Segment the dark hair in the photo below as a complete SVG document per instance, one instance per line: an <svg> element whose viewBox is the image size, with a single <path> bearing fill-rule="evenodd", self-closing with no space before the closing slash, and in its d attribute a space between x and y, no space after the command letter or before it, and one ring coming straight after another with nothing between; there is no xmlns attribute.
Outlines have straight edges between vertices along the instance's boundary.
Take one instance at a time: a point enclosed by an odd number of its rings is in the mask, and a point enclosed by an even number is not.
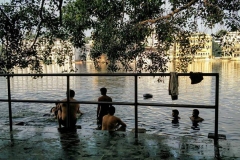
<svg viewBox="0 0 240 160"><path fill-rule="evenodd" d="M56 100L59 101L59 102L56 102L55 103L56 106L60 103L60 100Z"/></svg>
<svg viewBox="0 0 240 160"><path fill-rule="evenodd" d="M199 110L197 109L193 109L193 112L197 115L199 115Z"/></svg>
<svg viewBox="0 0 240 160"><path fill-rule="evenodd" d="M176 109L172 110L172 111L174 114L179 115L179 111Z"/></svg>
<svg viewBox="0 0 240 160"><path fill-rule="evenodd" d="M70 97L74 97L75 95L75 91L70 89L69 91ZM67 92L66 93L67 95Z"/></svg>
<svg viewBox="0 0 240 160"><path fill-rule="evenodd" d="M107 93L107 89L104 87L100 89L100 91L102 94L106 94Z"/></svg>
<svg viewBox="0 0 240 160"><path fill-rule="evenodd" d="M109 113L110 115L114 115L115 111L115 107L114 106L110 106L109 109Z"/></svg>

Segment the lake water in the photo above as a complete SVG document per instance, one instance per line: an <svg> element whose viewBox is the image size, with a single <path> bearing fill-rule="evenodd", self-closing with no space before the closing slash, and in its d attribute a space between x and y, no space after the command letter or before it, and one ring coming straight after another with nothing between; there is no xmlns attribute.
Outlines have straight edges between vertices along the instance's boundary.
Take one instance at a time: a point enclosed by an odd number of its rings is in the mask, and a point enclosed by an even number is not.
<svg viewBox="0 0 240 160"><path fill-rule="evenodd" d="M195 62L189 66L189 72L219 73L220 86L219 97L219 134L225 134L228 139L240 139L239 127L240 101L239 99L240 91L239 85L240 81L240 62L236 61L226 61L216 60L214 61L201 61ZM138 115L139 127L146 129L148 134L155 134L162 135L162 134L183 136L187 135L192 136L202 136L206 137L209 133L214 132L214 123L215 117L214 109L199 109L201 117L205 119L204 123L200 123L200 130L195 130L191 129L192 124L189 118L193 109L185 108L146 106L139 106L138 111ZM176 104L185 104L214 105L215 97L215 77L204 77L204 80L200 83L192 85L189 77L179 77L179 93L178 100L172 100L168 93L168 85L169 77L163 77L164 82L157 83L157 77L140 77L138 88L138 100L141 102ZM80 101L96 101L100 94L99 89L105 86L108 90L108 95L112 97L113 101L122 102L134 102L134 77L70 77L70 88L75 90L76 94L75 98ZM45 77L37 79L33 79L30 77L15 77L11 79L11 87L12 99L41 100L60 100L65 98L66 88L66 77ZM54 104L26 103L12 103L13 124L20 122L24 122L26 126L47 126L58 127L57 122L53 117L42 116L50 111ZM81 104L81 110L85 114L79 118L77 123L83 128L96 129L96 111L97 105L87 104ZM134 106L115 105L116 109L116 115L126 122L128 131L132 130L135 126L134 115ZM4 102L0 102L0 124L9 124L8 113L8 104ZM92 63L76 64L79 73L97 73ZM174 127L171 122L171 115L172 109L178 109L181 117L179 125ZM0 99L7 99L7 90L6 79L1 76L0 81L1 94ZM44 73L60 73L63 68L55 66L44 66ZM150 99L144 99L142 95L146 93L150 93L154 96ZM27 70L16 70L15 73L27 73ZM173 64L169 64L169 71L173 71ZM104 66L100 72L106 72Z"/></svg>

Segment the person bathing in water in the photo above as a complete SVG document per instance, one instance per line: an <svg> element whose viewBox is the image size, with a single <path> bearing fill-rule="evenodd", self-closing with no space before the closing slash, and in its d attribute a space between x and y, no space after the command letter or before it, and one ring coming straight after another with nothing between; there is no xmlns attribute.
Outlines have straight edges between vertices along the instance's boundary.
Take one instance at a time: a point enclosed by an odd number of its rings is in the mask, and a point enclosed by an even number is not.
<svg viewBox="0 0 240 160"><path fill-rule="evenodd" d="M51 108L50 113L50 114L51 115L47 114L44 115L54 116L54 118L57 118L59 108L60 110L61 108L60 109L61 103L57 102L55 104L56 106ZM79 117L84 114L79 110L77 113L77 117Z"/></svg>
<svg viewBox="0 0 240 160"><path fill-rule="evenodd" d="M119 118L115 116L114 115L115 111L115 107L114 106L110 106L109 109L109 110L108 114L103 117L102 122L102 130L115 131L126 131L126 124Z"/></svg>
<svg viewBox="0 0 240 160"><path fill-rule="evenodd" d="M69 103L69 112L71 113L68 113L67 101L67 97L66 99L63 99L59 105L57 118L58 120L59 128L61 128L61 126L67 127L67 120L69 120L69 128L73 128L76 127L77 118L77 114L83 114L80 110L80 104L76 103ZM69 93L69 101L72 102L76 102L76 100L74 98L75 94L74 90L70 90ZM69 118L68 116L69 114Z"/></svg>
<svg viewBox="0 0 240 160"><path fill-rule="evenodd" d="M190 118L192 122L193 126L196 126L194 127L198 126L198 123L204 121L204 119L200 117L199 116L199 110L198 109L194 109L192 113L192 116Z"/></svg>
<svg viewBox="0 0 240 160"><path fill-rule="evenodd" d="M172 110L172 116L173 118L172 123L174 124L178 124L179 122L180 117L179 116L179 111L177 109L173 109L175 110Z"/></svg>
<svg viewBox="0 0 240 160"><path fill-rule="evenodd" d="M107 115L108 114L109 106L112 106L109 104L98 104L97 111L97 125L98 125L96 129L99 130L103 129L102 128L102 120L103 116ZM112 102L112 98L108 96L107 95L107 89L104 87L100 89L101 95L98 99L98 102Z"/></svg>
<svg viewBox="0 0 240 160"><path fill-rule="evenodd" d="M50 111L51 117L53 114L54 118L57 118L59 107L60 109L60 104L61 103L57 102L55 103L55 107L52 107Z"/></svg>

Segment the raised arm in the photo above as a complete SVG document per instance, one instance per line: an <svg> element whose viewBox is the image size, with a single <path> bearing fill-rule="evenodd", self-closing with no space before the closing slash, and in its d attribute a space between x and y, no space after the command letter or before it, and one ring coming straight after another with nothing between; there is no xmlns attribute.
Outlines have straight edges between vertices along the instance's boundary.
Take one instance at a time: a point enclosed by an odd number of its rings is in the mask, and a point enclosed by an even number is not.
<svg viewBox="0 0 240 160"><path fill-rule="evenodd" d="M115 130L117 131L126 131L126 129L127 125L119 118L118 119L118 126L121 125L118 129Z"/></svg>
<svg viewBox="0 0 240 160"><path fill-rule="evenodd" d="M82 114L83 114L80 110L80 104L77 104L77 113Z"/></svg>

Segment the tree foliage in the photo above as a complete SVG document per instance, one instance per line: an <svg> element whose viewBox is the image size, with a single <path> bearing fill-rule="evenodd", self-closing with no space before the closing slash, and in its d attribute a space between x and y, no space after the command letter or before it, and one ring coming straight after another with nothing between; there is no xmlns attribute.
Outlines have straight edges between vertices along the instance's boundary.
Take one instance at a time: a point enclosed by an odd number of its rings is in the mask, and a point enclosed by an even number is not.
<svg viewBox="0 0 240 160"><path fill-rule="evenodd" d="M192 34L198 32L199 24L199 19L205 27L211 28L220 24L226 26L228 31L236 31L240 29L240 17L237 13L240 8L240 2L236 0L231 1L225 0L73 0L61 1L52 0L48 1L42 0L38 0L33 2L29 2L23 5L19 3L13 2L0 8L1 12L0 17L2 19L0 26L4 29L0 31L0 37L2 44L2 52L0 58L1 72L8 73L16 66L24 68L31 66L33 72L41 73L41 62L47 60L51 56L53 47L56 40L66 43L70 42L75 47L81 48L85 42L84 30L92 30L91 38L93 41L93 47L91 51L91 57L96 67L99 67L101 55L105 54L107 57L107 63L109 71L116 71L122 69L129 71L133 70L131 63L136 61L135 69L138 72L146 71L151 72L163 72L167 71L167 64L170 60L167 51L177 43L181 44L181 52L177 67L178 71L186 72L187 65L193 61L195 52L205 44L190 45L189 38ZM145 50L148 36L154 36L158 41L157 50L153 49ZM65 58L72 55L67 52L62 52L58 51L58 62L62 65ZM44 52L38 48L42 48L41 39L47 41ZM10 7L10 5L18 5L18 7ZM149 64L147 60L152 60ZM206 37L200 36L199 39Z"/></svg>
<svg viewBox="0 0 240 160"><path fill-rule="evenodd" d="M0 27L2 28L0 32L0 39L2 46L0 57L0 73L13 73L13 69L16 67L23 68L29 67L33 73L42 73L42 64L46 62L51 65L52 60L51 58L53 53L57 55L56 60L58 64L63 65L63 62L68 58L71 62L72 48L66 45L69 41L68 30L65 29L62 24L62 5L62 1L50 1L38 0L29 2L29 1L24 2L18 1L16 2L12 1L9 5L8 3L0 7L0 19L1 17ZM53 48L56 42L61 43L63 47L59 50Z"/></svg>
<svg viewBox="0 0 240 160"><path fill-rule="evenodd" d="M211 28L218 24L225 25L230 31L239 29L239 17L236 13L239 9L240 5L238 1L237 2L222 0L172 0L168 1L150 0L142 0L102 1L97 0L87 1L78 0L73 4L83 3L88 10L89 17L92 21L92 37L94 44L91 54L92 59L94 60L95 64L99 64L99 59L102 54L106 54L108 58L108 70L115 71L121 68L128 70L132 70L130 63L137 59L137 71L160 72L164 72L168 69L166 64L169 62L167 51L176 43L180 43L180 52L179 63L176 69L179 71L186 72L187 65L193 61L195 52L205 46L202 44L190 45L189 39L192 34L198 32L199 19L201 19L204 26ZM146 39L147 37L152 36L153 32L158 41L157 50L151 49L153 50L145 51ZM199 39L204 39L206 36L199 36ZM150 58L151 63L147 63Z"/></svg>

